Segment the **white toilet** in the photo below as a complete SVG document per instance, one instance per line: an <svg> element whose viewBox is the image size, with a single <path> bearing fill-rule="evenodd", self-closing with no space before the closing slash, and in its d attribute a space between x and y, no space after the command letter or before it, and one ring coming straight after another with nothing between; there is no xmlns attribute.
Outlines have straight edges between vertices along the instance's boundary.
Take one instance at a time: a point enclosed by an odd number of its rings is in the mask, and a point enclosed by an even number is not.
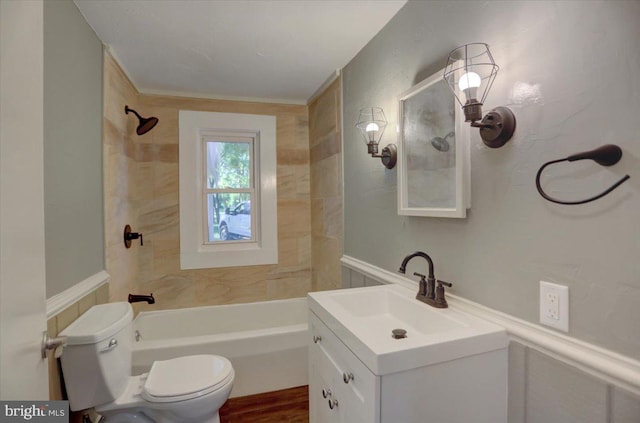
<svg viewBox="0 0 640 423"><path fill-rule="evenodd" d="M186 356L164 361L155 361L149 373L138 376L131 376L132 346L133 337L131 331L133 312L129 303L121 302L94 306L81 316L60 334L68 338L61 358L63 375L72 411L95 407L96 411L105 417L107 423L129 423L133 422L156 423L220 423L218 411L230 394L234 379L234 371L228 359L214 355L202 355Z"/></svg>

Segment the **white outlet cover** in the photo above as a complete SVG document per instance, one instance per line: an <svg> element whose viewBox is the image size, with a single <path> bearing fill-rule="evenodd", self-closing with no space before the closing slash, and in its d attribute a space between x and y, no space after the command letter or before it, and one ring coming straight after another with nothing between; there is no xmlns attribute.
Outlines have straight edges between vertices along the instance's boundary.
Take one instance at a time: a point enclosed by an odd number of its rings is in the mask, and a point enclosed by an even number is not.
<svg viewBox="0 0 640 423"><path fill-rule="evenodd" d="M553 283L544 281L540 281L539 315L541 324L566 332L569 330L569 291L567 286L560 285ZM553 303L557 297L557 303Z"/></svg>

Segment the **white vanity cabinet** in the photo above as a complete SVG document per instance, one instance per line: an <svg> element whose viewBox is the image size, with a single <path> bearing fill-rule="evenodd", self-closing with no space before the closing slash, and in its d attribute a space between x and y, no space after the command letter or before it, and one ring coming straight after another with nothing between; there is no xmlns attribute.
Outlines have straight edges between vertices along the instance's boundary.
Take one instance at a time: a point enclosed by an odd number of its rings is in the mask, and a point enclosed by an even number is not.
<svg viewBox="0 0 640 423"><path fill-rule="evenodd" d="M352 423L379 422L379 386L380 378L374 375L314 314L310 312L309 327L310 338L309 357L309 385L310 419L311 423L339 422Z"/></svg>
<svg viewBox="0 0 640 423"><path fill-rule="evenodd" d="M456 310L436 311L420 303L415 311L410 310L415 300L407 293L396 287L373 287L350 290L330 291L309 294L309 398L311 423L507 423L507 338L504 329ZM398 325L408 330L407 339L392 339L390 331Z"/></svg>

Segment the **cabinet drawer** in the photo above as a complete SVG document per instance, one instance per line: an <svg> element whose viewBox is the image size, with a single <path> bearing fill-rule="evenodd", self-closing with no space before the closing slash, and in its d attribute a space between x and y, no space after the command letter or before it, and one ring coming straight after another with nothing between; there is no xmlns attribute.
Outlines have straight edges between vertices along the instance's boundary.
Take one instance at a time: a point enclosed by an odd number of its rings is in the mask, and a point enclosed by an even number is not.
<svg viewBox="0 0 640 423"><path fill-rule="evenodd" d="M371 423L379 421L379 377L375 376L328 328L316 315L310 312L309 324L310 342L310 360L315 360L317 364L316 370L322 373L324 380L332 391L332 397L339 402L337 409L341 417L341 421L352 423L366 422ZM328 409L328 401L324 400L326 406ZM319 395L315 393L309 395Z"/></svg>

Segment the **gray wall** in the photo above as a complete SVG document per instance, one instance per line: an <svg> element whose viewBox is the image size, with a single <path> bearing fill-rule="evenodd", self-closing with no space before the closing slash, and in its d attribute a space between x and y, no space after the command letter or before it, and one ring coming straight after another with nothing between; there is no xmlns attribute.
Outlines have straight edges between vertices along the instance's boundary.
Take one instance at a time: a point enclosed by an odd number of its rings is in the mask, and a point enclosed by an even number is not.
<svg viewBox="0 0 640 423"><path fill-rule="evenodd" d="M63 291L90 276L104 269L103 187L102 182L102 44L71 0L44 1L44 144L46 269L48 298Z"/></svg>
<svg viewBox="0 0 640 423"><path fill-rule="evenodd" d="M406 253L424 249L435 261L437 277L455 283L452 292L495 309L538 323L539 280L549 280L570 287L570 335L640 359L640 218L640 136L637 129L637 112L640 108L640 1L498 2L410 1L344 69L344 134L345 254L395 272ZM468 42L488 42L501 69L483 110L500 105L509 105L518 119L515 137L503 149L493 150L484 147L475 129L471 136L471 176L472 206L466 219L403 217L396 214L396 169L386 171L377 159L370 159L354 125L361 107L382 106L390 123L381 144L396 143L397 95L444 67L449 50ZM604 169L592 163L581 162L550 169L545 179L553 181L553 195L572 199L597 193L628 172L632 178L606 198L583 206L559 206L544 201L535 190L534 175L543 162L608 143L620 144L625 154L620 164ZM424 269L424 263L412 263L406 274Z"/></svg>

